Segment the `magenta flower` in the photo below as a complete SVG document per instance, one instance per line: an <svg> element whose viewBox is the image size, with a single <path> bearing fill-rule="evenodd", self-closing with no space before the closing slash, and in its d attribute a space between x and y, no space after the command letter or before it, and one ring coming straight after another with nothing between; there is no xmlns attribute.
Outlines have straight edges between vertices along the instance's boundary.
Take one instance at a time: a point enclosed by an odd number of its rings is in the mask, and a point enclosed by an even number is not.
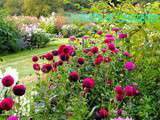
<svg viewBox="0 0 160 120"><path fill-rule="evenodd" d="M135 65L131 60L130 62L126 62L125 64L125 68L129 71L131 71L135 69Z"/></svg>
<svg viewBox="0 0 160 120"><path fill-rule="evenodd" d="M14 115L10 116L6 119L9 120L18 120L18 117Z"/></svg>
<svg viewBox="0 0 160 120"><path fill-rule="evenodd" d="M119 35L119 39L122 39L127 38L127 34L121 33Z"/></svg>
<svg viewBox="0 0 160 120"><path fill-rule="evenodd" d="M111 30L116 32L121 30L121 28L111 28L113 29Z"/></svg>
<svg viewBox="0 0 160 120"><path fill-rule="evenodd" d="M123 55L129 57L131 56L130 53L126 52L123 52Z"/></svg>

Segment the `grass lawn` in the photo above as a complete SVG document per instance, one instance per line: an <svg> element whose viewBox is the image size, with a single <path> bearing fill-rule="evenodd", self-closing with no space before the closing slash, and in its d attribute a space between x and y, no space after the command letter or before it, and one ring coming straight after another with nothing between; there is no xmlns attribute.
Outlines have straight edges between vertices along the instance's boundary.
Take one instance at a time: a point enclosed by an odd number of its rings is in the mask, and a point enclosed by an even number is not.
<svg viewBox="0 0 160 120"><path fill-rule="evenodd" d="M47 47L39 49L27 50L12 54L2 56L1 54L0 57L1 59L2 57L3 61L0 65L0 69L4 70L7 66L8 67L16 68L19 73L19 78L22 79L26 78L28 76L32 76L34 74L34 70L32 68L32 63L31 59L33 55L40 55L45 53L49 51L51 51L57 48L57 46L63 43L66 43L67 39L56 39L56 40L49 43Z"/></svg>

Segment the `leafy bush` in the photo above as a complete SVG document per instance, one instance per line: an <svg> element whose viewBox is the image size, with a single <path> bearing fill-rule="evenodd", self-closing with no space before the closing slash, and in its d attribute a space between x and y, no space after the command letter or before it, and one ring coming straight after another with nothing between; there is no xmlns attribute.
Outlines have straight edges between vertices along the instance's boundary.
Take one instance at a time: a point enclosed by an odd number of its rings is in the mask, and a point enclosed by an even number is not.
<svg viewBox="0 0 160 120"><path fill-rule="evenodd" d="M44 29L47 33L54 34L57 32L55 24L55 13L51 13L53 14L49 17L41 17L40 20L40 28Z"/></svg>
<svg viewBox="0 0 160 120"><path fill-rule="evenodd" d="M32 48L38 48L45 47L45 46L50 40L50 34L46 33L43 29L37 29L33 31L32 30L31 43L32 44L30 44Z"/></svg>
<svg viewBox="0 0 160 120"><path fill-rule="evenodd" d="M12 52L16 52L17 51L21 48L21 44L22 42L20 38L21 38L20 35L20 34L15 25L11 22L9 22L3 19L0 19L0 51L2 51L2 53Z"/></svg>
<svg viewBox="0 0 160 120"><path fill-rule="evenodd" d="M63 32L64 37L68 37L72 35L74 35L78 33L78 29L79 30L77 25L72 24L68 25L70 24L66 25L63 25L61 29L62 29L62 34Z"/></svg>

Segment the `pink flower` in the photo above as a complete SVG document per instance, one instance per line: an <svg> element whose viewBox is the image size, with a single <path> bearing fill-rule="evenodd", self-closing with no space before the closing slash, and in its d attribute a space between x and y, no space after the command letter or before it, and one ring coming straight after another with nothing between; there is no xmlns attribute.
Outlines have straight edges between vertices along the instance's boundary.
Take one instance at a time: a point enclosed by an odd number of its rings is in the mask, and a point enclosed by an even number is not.
<svg viewBox="0 0 160 120"><path fill-rule="evenodd" d="M135 65L131 60L130 62L126 62L125 64L125 68L129 71L131 71L135 69Z"/></svg>
<svg viewBox="0 0 160 120"><path fill-rule="evenodd" d="M74 36L70 36L69 39L71 41L75 41L76 39L76 37Z"/></svg>
<svg viewBox="0 0 160 120"><path fill-rule="evenodd" d="M114 44L113 43L109 43L108 46L108 48L112 51L114 51L116 48Z"/></svg>
<svg viewBox="0 0 160 120"><path fill-rule="evenodd" d="M124 97L124 95L118 94L116 96L116 100L120 102L123 101Z"/></svg>

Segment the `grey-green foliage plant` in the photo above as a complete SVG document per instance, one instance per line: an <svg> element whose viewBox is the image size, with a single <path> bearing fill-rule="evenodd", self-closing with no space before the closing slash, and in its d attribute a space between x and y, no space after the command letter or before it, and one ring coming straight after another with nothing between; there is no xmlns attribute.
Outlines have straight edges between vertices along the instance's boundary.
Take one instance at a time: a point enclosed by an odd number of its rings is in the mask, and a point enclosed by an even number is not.
<svg viewBox="0 0 160 120"><path fill-rule="evenodd" d="M45 46L50 40L51 35L47 33L42 29L36 29L36 30L32 32L31 43L31 47L34 48L38 48L45 47Z"/></svg>

